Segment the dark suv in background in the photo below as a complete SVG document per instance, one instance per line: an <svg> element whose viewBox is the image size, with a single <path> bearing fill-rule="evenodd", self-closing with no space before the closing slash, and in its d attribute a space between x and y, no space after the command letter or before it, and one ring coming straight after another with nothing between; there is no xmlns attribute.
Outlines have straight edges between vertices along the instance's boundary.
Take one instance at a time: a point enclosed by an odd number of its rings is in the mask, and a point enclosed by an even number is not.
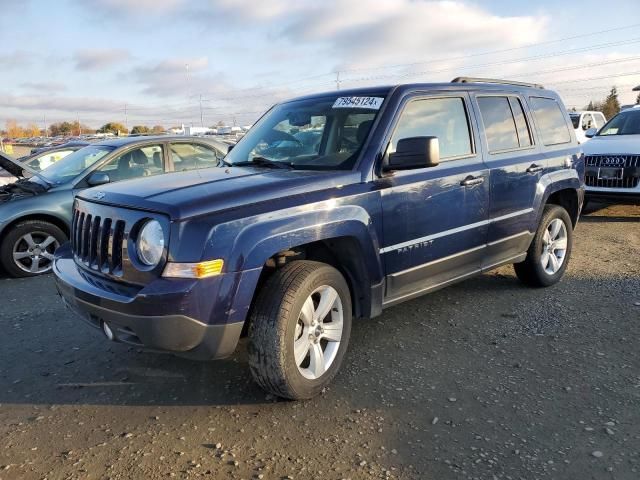
<svg viewBox="0 0 640 480"><path fill-rule="evenodd" d="M567 113L557 94L539 86L506 81L459 78L450 83L406 85L343 91L307 96L276 105L259 120L224 159L225 167L108 185L81 192L74 205L71 241L57 252L54 267L57 286L67 304L112 340L205 360L231 355L242 333L248 334L249 364L257 382L269 392L296 400L318 394L336 374L346 351L353 317L370 318L380 315L383 309L505 264L514 264L517 276L526 284L540 288L558 282L568 266L574 229L583 203L584 163Z"/></svg>

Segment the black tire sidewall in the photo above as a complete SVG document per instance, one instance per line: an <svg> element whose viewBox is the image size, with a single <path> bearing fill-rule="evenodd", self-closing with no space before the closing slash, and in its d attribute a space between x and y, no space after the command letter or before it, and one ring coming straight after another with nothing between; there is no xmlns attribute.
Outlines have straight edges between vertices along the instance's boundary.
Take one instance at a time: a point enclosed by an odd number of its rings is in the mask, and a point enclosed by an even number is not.
<svg viewBox="0 0 640 480"><path fill-rule="evenodd" d="M531 258L537 279L542 286L549 286L555 284L562 278L569 264L572 248L573 241L572 237L573 233L573 226L569 215L565 209L556 205L551 205L546 207L542 217L532 245ZM563 263L559 270L552 275L548 274L542 266L540 260L543 248L543 240L544 234L551 222L556 219L560 219L564 224L567 234L567 247Z"/></svg>
<svg viewBox="0 0 640 480"><path fill-rule="evenodd" d="M68 239L65 233L57 226L48 222L42 221L27 221L18 224L13 227L10 227L10 231L5 235L0 246L0 262L6 273L13 277L29 277L43 275L26 272L15 265L13 258L13 248L15 243L19 238L28 233L39 232L47 233L55 238L61 246ZM50 269L46 274L51 272Z"/></svg>
<svg viewBox="0 0 640 480"><path fill-rule="evenodd" d="M298 398L310 398L320 393L322 389L335 377L341 365L349 343L352 319L351 295L347 284L340 272L328 265L324 265L307 277L304 281L302 286L296 293L296 298L286 317L285 335L282 339L282 351L285 352L284 365L285 374L288 379L288 383ZM342 302L343 314L343 330L340 345L334 361L324 374L318 379L312 380L308 379L301 374L295 362L294 349L295 327L304 303L314 290L323 285L331 286L336 290Z"/></svg>

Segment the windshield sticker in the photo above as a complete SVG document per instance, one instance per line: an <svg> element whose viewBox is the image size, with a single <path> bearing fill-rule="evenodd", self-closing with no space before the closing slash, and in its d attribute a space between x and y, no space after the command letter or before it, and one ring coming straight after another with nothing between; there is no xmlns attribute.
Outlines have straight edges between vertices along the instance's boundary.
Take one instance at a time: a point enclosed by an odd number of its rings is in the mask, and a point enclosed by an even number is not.
<svg viewBox="0 0 640 480"><path fill-rule="evenodd" d="M373 110L379 110L382 104L384 99L380 97L338 97L334 103L332 108L361 108Z"/></svg>

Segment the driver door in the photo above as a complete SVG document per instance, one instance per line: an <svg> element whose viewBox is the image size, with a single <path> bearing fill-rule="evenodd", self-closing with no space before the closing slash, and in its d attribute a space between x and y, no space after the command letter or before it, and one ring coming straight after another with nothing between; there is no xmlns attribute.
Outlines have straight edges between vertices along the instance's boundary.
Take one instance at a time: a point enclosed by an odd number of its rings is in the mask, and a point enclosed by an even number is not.
<svg viewBox="0 0 640 480"><path fill-rule="evenodd" d="M381 189L383 216L383 247L381 251L386 271L386 288L384 304L389 305L437 288L480 271L487 240L489 197L489 171L476 147L479 144L467 93L416 97L409 100L403 108L392 136L388 151L394 151L398 140L417 136L437 136L440 144L440 164L432 167L393 172L377 181L387 187Z"/></svg>

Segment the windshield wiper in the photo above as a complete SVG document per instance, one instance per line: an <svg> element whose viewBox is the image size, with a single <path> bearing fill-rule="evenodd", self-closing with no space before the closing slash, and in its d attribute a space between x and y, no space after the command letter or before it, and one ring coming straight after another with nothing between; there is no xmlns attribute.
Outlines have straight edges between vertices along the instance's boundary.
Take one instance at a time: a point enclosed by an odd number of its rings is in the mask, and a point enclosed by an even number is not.
<svg viewBox="0 0 640 480"><path fill-rule="evenodd" d="M281 162L272 160L262 157L253 157L251 161L242 162L238 163L234 163L235 166L242 166L253 165L281 169L293 169L293 166L289 163Z"/></svg>

